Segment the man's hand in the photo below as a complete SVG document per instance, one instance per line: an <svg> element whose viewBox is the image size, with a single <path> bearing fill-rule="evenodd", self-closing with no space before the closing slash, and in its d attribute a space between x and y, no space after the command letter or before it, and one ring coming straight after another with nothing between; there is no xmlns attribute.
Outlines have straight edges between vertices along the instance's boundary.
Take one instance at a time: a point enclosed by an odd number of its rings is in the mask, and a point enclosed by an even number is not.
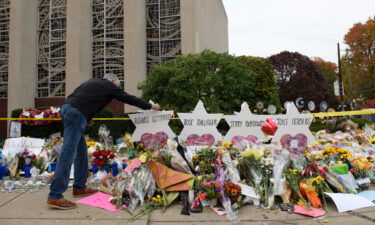
<svg viewBox="0 0 375 225"><path fill-rule="evenodd" d="M88 122L87 125L88 126L90 127L94 125L94 120L93 122L92 120Z"/></svg>
<svg viewBox="0 0 375 225"><path fill-rule="evenodd" d="M154 110L160 110L160 105L158 104L152 104L152 107L150 107Z"/></svg>

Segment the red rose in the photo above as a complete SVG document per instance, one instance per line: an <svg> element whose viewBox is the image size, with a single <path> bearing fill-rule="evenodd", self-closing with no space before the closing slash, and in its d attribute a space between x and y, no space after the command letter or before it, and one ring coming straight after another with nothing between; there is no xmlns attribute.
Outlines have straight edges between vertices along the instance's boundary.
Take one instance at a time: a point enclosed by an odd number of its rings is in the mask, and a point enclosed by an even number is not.
<svg viewBox="0 0 375 225"><path fill-rule="evenodd" d="M105 164L105 162L101 160L98 160L98 164L96 165L100 166L104 166Z"/></svg>
<svg viewBox="0 0 375 225"><path fill-rule="evenodd" d="M328 167L324 167L323 170L326 172L329 170Z"/></svg>
<svg viewBox="0 0 375 225"><path fill-rule="evenodd" d="M348 171L352 172L350 173L354 173L355 170L352 168Z"/></svg>
<svg viewBox="0 0 375 225"><path fill-rule="evenodd" d="M113 153L110 154L110 159L111 159L115 158L115 154Z"/></svg>

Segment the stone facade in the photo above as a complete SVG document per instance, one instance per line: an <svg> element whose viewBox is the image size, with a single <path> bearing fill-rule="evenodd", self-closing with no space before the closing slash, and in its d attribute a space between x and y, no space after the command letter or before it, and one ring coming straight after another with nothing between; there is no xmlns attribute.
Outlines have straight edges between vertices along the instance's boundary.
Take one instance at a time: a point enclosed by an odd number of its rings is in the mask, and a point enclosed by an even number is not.
<svg viewBox="0 0 375 225"><path fill-rule="evenodd" d="M172 59L181 54L198 53L205 49L221 52L228 52L228 21L222 0L65 0L0 0L0 80L0 89L1 117L10 116L12 110L19 108L57 105L61 105L66 97L82 82L93 77L101 77L106 73L114 73L118 75L123 83L126 92L140 97L141 93L136 86L146 79L148 70L160 62ZM126 112L134 112L135 108L114 100L110 105L116 115ZM3 122L0 126L0 136L5 137L6 127Z"/></svg>

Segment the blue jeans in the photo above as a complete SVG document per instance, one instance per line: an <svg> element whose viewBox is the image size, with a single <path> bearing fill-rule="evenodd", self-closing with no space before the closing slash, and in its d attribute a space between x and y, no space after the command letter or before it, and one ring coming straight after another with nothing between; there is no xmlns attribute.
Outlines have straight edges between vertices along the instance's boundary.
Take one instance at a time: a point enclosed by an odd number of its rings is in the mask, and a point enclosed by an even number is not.
<svg viewBox="0 0 375 225"><path fill-rule="evenodd" d="M74 180L73 189L78 190L85 188L88 174L88 159L86 142L84 133L87 121L83 114L76 108L69 104L64 104L60 111L64 128L63 146L62 147L60 157L57 164L54 177L50 187L50 192L48 198L55 199L63 198L63 193L67 190L68 186L71 167L74 161Z"/></svg>

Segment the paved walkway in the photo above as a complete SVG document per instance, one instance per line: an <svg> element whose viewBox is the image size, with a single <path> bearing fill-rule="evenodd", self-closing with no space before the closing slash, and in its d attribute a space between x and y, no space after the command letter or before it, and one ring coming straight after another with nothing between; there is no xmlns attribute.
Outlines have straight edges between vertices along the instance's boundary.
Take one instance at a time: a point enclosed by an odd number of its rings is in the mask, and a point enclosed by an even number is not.
<svg viewBox="0 0 375 225"><path fill-rule="evenodd" d="M0 193L0 225L18 225L33 224L44 225L57 224L72 225L76 224L89 225L114 225L118 224L151 225L187 225L191 224L200 225L209 225L213 224L217 225L232 224L225 216L218 216L209 209L199 214L193 214L190 216L184 216L180 215L181 205L177 204L170 207L163 214L160 210L154 212L150 215L144 216L135 221L130 221L130 215L126 211L110 212L100 209L83 205L79 205L76 209L70 210L64 210L50 209L45 205L48 189L46 188L37 192L29 193ZM247 224L251 225L302 224L310 225L315 224L339 225L349 224L356 225L375 224L375 207L366 208L346 213L338 213L334 205L330 202L328 214L321 218L315 219L295 214L290 214L281 211L257 209L255 206L246 206L240 209L239 216L240 222L237 222L238 225ZM70 191L66 195L66 199L72 199Z"/></svg>

